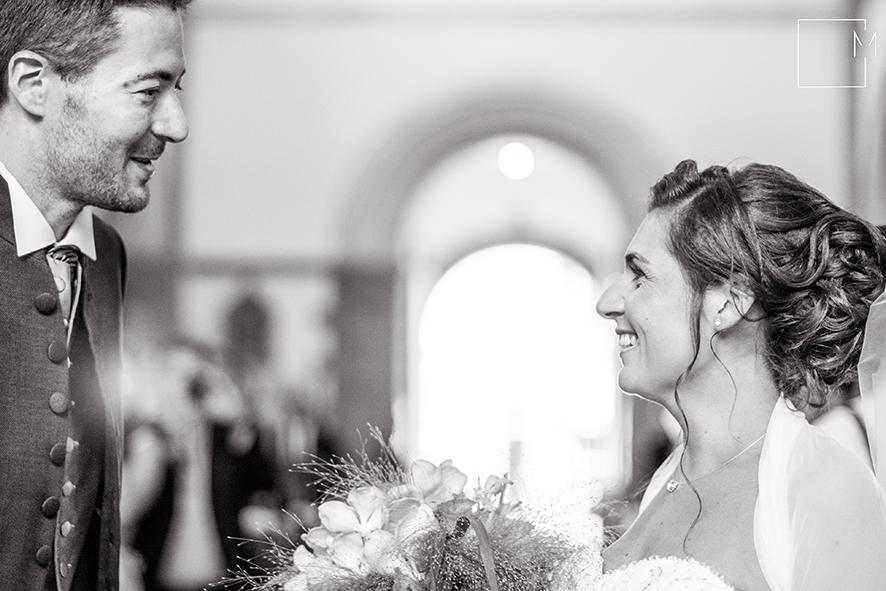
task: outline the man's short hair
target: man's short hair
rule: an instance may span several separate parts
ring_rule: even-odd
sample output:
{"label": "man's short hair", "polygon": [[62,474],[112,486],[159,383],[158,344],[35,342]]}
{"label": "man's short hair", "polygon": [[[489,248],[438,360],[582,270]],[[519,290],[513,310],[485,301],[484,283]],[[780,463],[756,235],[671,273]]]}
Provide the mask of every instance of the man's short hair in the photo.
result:
{"label": "man's short hair", "polygon": [[176,11],[183,11],[192,0],[0,0],[0,64],[2,71],[0,78],[0,108],[6,103],[8,91],[8,66],[13,54],[23,50],[30,50],[46,58],[55,72],[64,80],[71,81],[88,74],[101,59],[113,51],[119,35],[118,24],[114,11],[118,8],[166,8]]}

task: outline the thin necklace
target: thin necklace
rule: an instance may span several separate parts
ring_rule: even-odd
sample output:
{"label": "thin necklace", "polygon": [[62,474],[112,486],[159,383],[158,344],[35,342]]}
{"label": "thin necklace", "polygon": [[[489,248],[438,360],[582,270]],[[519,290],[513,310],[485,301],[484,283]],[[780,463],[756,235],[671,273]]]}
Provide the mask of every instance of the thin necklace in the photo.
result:
{"label": "thin necklace", "polygon": [[[738,458],[750,449],[760,441],[762,440],[766,433],[764,432],[761,436],[741,450],[728,460],[712,471],[704,475],[693,480],[693,482],[697,482],[712,475],[726,467],[729,464]],[[672,478],[666,484],[666,488],[667,492],[672,493],[678,489],[681,483]]]}

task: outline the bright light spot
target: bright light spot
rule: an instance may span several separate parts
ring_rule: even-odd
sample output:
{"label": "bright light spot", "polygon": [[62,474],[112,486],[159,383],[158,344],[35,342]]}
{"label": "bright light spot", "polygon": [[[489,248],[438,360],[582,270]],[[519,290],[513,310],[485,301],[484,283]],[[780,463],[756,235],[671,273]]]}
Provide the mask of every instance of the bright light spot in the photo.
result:
{"label": "bright light spot", "polygon": [[534,156],[529,147],[522,143],[517,142],[507,143],[499,152],[498,157],[499,168],[506,177],[515,180],[520,180],[526,178],[533,172],[534,166]]}
{"label": "bright light spot", "polygon": [[578,262],[555,251],[533,245],[515,244],[492,247],[473,254],[453,266],[440,280],[426,303],[419,330],[420,354],[418,397],[418,430],[421,434],[413,456],[437,462],[449,459],[475,483],[477,477],[507,473],[520,483],[517,491],[554,498],[570,488],[594,481],[610,487],[618,482],[617,416],[612,327],[593,311],[598,289],[592,276]]}

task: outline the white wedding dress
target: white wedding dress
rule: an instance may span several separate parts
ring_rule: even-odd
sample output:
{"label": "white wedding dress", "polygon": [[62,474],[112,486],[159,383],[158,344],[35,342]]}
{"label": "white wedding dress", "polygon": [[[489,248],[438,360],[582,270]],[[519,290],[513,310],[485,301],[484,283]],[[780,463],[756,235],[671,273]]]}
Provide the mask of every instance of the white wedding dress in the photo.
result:
{"label": "white wedding dress", "polygon": [[[809,424],[802,413],[795,410],[789,401],[781,397],[773,410],[762,449],[758,471],[759,490],[754,513],[754,541],[758,562],[771,591],[830,591],[834,590],[875,591],[886,589],[886,291],[872,306],[858,369],[862,408],[870,445],[874,471],[844,447]],[[736,591],[713,570],[695,560],[672,557],[648,557],[604,574],[600,552],[587,552],[569,586],[559,588],[565,591]],[[644,511],[676,471],[682,450],[678,448],[656,471],[641,501],[640,512]]]}
{"label": "white wedding dress", "polygon": [[[820,433],[782,397],[775,406],[766,434],[759,465],[759,489],[754,518],[754,539],[759,563],[771,591],[829,591],[835,589],[871,590],[886,588],[886,495],[869,468],[834,440]],[[732,587],[709,568],[693,560],[670,557],[653,557],[638,561],[602,575],[591,588],[598,591],[733,591]],[[677,470],[681,449],[677,449],[655,473],[641,503],[641,513]]]}

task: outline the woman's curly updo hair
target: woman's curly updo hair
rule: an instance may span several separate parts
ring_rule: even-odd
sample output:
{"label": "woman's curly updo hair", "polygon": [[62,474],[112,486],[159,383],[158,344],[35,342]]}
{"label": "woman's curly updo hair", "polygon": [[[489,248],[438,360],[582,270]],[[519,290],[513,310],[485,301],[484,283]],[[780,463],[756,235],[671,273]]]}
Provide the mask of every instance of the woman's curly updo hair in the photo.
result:
{"label": "woman's curly updo hair", "polygon": [[869,306],[883,290],[886,241],[879,228],[836,206],[827,197],[779,167],[754,163],[736,170],[716,165],[699,172],[694,161],[686,159],[652,188],[648,211],[660,210],[667,213],[670,226],[669,246],[692,289],[695,306],[693,331],[697,352],[701,297],[710,285],[732,280],[755,296],[757,308],[747,316],[764,322],[765,344],[764,356],[779,389],[798,408],[823,406],[832,391],[855,380]]}

